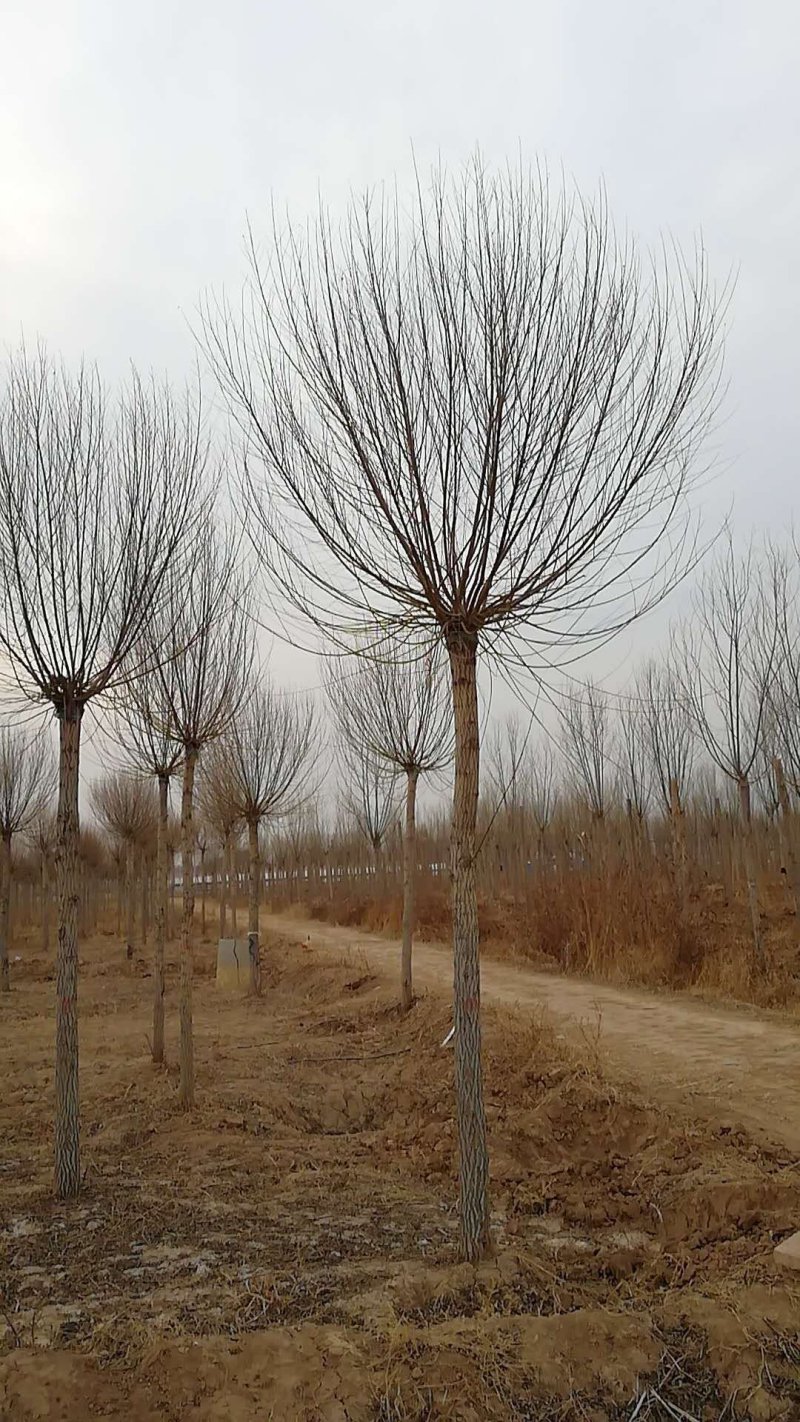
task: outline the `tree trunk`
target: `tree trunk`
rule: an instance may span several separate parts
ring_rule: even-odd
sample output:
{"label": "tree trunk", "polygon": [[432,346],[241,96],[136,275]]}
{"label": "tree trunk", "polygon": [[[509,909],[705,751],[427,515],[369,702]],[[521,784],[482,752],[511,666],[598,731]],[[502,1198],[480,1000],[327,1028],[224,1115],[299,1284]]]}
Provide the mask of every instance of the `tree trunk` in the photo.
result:
{"label": "tree trunk", "polygon": [[167,776],[159,776],[159,816],[157,828],[157,862],[156,866],[157,894],[154,952],[154,985],[152,1059],[156,1065],[164,1062],[165,1013],[165,948],[169,893],[167,841],[168,825],[168,801],[169,781]]}
{"label": "tree trunk", "polygon": [[141,944],[143,951],[147,948],[148,934],[150,876],[148,861],[143,853],[139,859],[141,880],[140,891]]}
{"label": "tree trunk", "polygon": [[477,692],[477,637],[456,628],[448,637],[454,715],[455,755],[451,853],[454,982],[454,1039],[456,1111],[459,1148],[460,1223],[462,1256],[471,1263],[485,1256],[489,1248],[489,1174],[481,1063],[480,973],[475,854],[479,769],[479,734]]}
{"label": "tree trunk", "polygon": [[201,932],[203,939],[205,939],[206,923],[206,891],[205,860],[206,848],[204,844],[200,851],[201,885]]}
{"label": "tree trunk", "polygon": [[261,864],[259,846],[258,819],[251,819],[248,823],[249,877],[248,951],[250,970],[250,994],[259,995],[261,988],[259,930],[260,878]]}
{"label": "tree trunk", "polygon": [[678,783],[675,778],[671,778],[669,783],[670,801],[670,819],[673,868],[681,899],[685,906],[687,883],[686,869],[687,865],[684,813]]}
{"label": "tree trunk", "polygon": [[60,749],[56,868],[58,908],[58,927],[56,969],[55,1122],[55,1189],[57,1197],[63,1199],[77,1196],[80,1186],[79,1098],[79,1052],[77,1007],[79,867],[78,860],[79,821],[79,763],[82,708],[71,704],[63,709],[60,718]]}
{"label": "tree trunk", "polygon": [[192,1013],[194,876],[193,790],[198,752],[194,747],[186,747],[183,775],[181,820],[182,890],[182,908],[180,954],[180,1074],[179,1105],[187,1111],[194,1105],[194,1069]]}
{"label": "tree trunk", "polygon": [[124,889],[123,880],[123,867],[121,861],[117,860],[116,887],[116,934],[118,938],[122,938],[123,908]]}
{"label": "tree trunk", "polygon": [[794,840],[794,819],[782,762],[780,758],[774,757],[772,764],[780,810],[778,824],[783,867],[787,876],[794,901],[795,915],[800,914],[800,878]]}
{"label": "tree trunk", "polygon": [[222,864],[220,874],[220,938],[225,938],[227,922],[228,888],[228,872],[227,868],[228,858],[228,836],[226,836],[222,845]]}
{"label": "tree trunk", "polygon": [[175,852],[173,847],[168,847],[168,866],[169,882],[167,928],[167,937],[173,937],[175,929]]}
{"label": "tree trunk", "polygon": [[42,912],[41,925],[41,947],[44,955],[49,955],[50,941],[50,889],[47,856],[42,853],[41,876]]}
{"label": "tree trunk", "polygon": [[758,967],[762,967],[764,962],[763,945],[760,926],[760,917],[757,888],[753,856],[751,814],[751,797],[749,779],[745,775],[737,781],[740,811],[743,827],[743,861],[752,926],[754,963]]}
{"label": "tree trunk", "polygon": [[226,868],[228,903],[231,919],[231,936],[235,940],[237,931],[237,915],[236,892],[237,887],[234,870],[234,848],[232,835],[227,842],[226,861]]}
{"label": "tree trunk", "polygon": [[410,771],[407,776],[406,805],[403,850],[403,902],[401,968],[401,1007],[405,1012],[413,1005],[412,954],[415,915],[416,861],[416,803],[418,771]]}
{"label": "tree trunk", "polygon": [[9,936],[11,881],[11,832],[5,831],[0,840],[0,991],[8,992],[10,988],[9,969]]}
{"label": "tree trunk", "polygon": [[126,958],[128,963],[132,964],[134,953],[135,919],[135,884],[134,863],[135,855],[133,843],[129,841],[125,848],[125,883],[126,905]]}

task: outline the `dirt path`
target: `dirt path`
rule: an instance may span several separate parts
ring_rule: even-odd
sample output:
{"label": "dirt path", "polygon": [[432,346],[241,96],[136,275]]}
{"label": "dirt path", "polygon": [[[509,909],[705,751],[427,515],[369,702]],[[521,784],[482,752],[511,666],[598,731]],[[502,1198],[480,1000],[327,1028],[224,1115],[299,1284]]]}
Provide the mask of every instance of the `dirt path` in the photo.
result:
{"label": "dirt path", "polygon": [[[729,1125],[742,1124],[800,1153],[800,1030],[776,1015],[711,1007],[704,1003],[634,990],[623,990],[534,971],[484,958],[482,965],[482,990],[485,1001],[524,1008],[545,1008],[564,1020],[568,1031],[599,1034],[601,1047],[629,1074],[641,1080],[654,1095],[664,1101],[691,1098],[691,1105]],[[334,945],[364,953],[373,970],[390,977],[399,971],[399,944],[374,934],[292,917],[272,915],[264,926],[314,945]],[[451,980],[449,948],[434,942],[414,945],[416,989],[449,991]]]}

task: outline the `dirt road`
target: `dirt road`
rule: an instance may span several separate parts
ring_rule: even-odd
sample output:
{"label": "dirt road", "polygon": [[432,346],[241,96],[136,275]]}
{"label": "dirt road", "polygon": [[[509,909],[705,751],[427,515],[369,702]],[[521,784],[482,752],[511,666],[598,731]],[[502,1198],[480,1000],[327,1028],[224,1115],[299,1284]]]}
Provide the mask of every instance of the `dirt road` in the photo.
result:
{"label": "dirt road", "polygon": [[[691,1099],[693,1107],[727,1125],[741,1124],[800,1153],[800,1029],[779,1016],[749,1010],[728,1010],[680,997],[613,988],[483,958],[482,991],[485,1002],[547,1011],[564,1020],[565,1031],[599,1034],[601,1049],[627,1074],[640,1080],[657,1100]],[[289,916],[270,916],[264,926],[314,945],[334,945],[364,954],[373,970],[389,977],[399,975],[399,944],[376,935]],[[414,948],[416,990],[449,991],[452,976],[449,949],[441,943],[418,943]]]}

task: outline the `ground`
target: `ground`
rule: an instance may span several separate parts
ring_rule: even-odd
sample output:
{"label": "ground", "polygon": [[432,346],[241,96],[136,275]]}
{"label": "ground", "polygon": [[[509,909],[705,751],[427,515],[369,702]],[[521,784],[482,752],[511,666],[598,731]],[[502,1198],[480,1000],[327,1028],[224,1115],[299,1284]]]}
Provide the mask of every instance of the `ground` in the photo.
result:
{"label": "ground", "polygon": [[50,963],[22,948],[12,991],[0,1004],[0,1304],[0,1417],[15,1422],[297,1420],[301,1422],[481,1422],[486,1419],[800,1418],[800,1292],[772,1263],[773,1244],[800,1226],[798,1030],[765,1013],[716,1012],[681,999],[622,993],[486,962],[486,1088],[492,1159],[494,1258],[476,1269],[458,1265],[450,1050],[441,1046],[449,1026],[447,954],[428,944],[417,950],[419,1002],[406,1018],[395,1009],[396,946],[288,919],[271,921],[265,989],[259,1002],[214,987],[211,942],[199,945],[195,1000],[197,1107],[187,1116],[177,1110],[175,966],[170,967],[169,1067],[156,1070],[148,1058],[151,980],[144,955],[129,966],[111,934],[81,950],[81,1022],[84,1191],[77,1205],[51,1202],[52,984]]}

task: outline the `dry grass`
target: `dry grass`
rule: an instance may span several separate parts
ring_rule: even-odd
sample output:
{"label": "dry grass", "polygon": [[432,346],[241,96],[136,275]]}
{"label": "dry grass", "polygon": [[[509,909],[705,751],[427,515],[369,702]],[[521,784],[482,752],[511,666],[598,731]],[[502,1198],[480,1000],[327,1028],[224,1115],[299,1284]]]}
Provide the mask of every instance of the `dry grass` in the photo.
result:
{"label": "dry grass", "polygon": [[[765,951],[764,969],[754,970],[749,912],[743,897],[725,889],[722,883],[702,881],[681,898],[669,873],[651,862],[643,870],[624,860],[611,860],[599,870],[556,867],[513,892],[502,887],[480,893],[479,916],[483,944],[488,953],[513,956],[537,966],[623,985],[696,992],[708,997],[794,1011],[800,1007],[800,923],[789,904],[784,883],[763,879],[761,924]],[[306,906],[312,917],[398,936],[402,920],[402,896],[396,889],[382,897],[347,887],[332,898],[316,894]],[[423,939],[447,939],[451,928],[448,884],[442,879],[422,875],[418,893],[418,936]]]}
{"label": "dry grass", "polygon": [[285,943],[271,945],[267,991],[261,1003],[215,992],[209,947],[201,951],[196,1007],[199,1106],[189,1117],[176,1112],[176,1071],[154,1071],[147,1058],[149,982],[143,961],[124,973],[116,943],[97,940],[82,955],[82,1077],[86,1184],[77,1206],[55,1206],[50,1199],[50,986],[43,961],[26,960],[3,1011],[0,1265],[6,1358],[0,1361],[0,1417],[78,1422],[94,1412],[107,1418],[255,1422],[268,1417],[346,1422],[417,1418],[469,1422],[486,1419],[659,1417],[660,1397],[690,1416],[792,1418],[800,1404],[796,1300],[772,1271],[772,1243],[800,1219],[800,1184],[789,1153],[663,1110],[604,1073],[596,1055],[560,1040],[545,1019],[530,1023],[495,1009],[486,1013],[486,1067],[496,1258],[476,1270],[456,1263],[450,1053],[439,1048],[448,1019],[448,1001],[430,996],[403,1019],[361,961]]}

